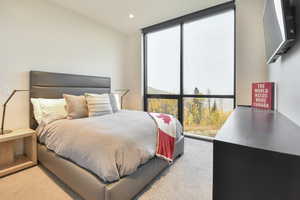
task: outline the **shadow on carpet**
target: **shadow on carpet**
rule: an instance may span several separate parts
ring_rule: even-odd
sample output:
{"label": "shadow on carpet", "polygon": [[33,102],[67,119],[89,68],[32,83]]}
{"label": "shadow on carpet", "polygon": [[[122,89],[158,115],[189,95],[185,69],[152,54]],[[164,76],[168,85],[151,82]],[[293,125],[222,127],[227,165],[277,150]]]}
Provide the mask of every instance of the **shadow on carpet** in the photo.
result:
{"label": "shadow on carpet", "polygon": [[176,160],[172,166],[161,173],[161,175],[154,179],[153,183],[146,187],[144,191],[136,197],[136,200],[205,200],[212,200],[212,181],[213,159],[213,143],[194,139],[185,138],[185,152],[183,156]]}

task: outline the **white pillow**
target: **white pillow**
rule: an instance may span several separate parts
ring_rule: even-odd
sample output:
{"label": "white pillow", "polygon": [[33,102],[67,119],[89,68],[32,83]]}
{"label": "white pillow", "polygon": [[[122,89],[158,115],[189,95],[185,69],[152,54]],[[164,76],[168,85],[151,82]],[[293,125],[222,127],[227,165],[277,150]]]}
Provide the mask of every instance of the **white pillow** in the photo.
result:
{"label": "white pillow", "polygon": [[66,103],[64,99],[53,99],[35,98],[31,98],[31,101],[33,105],[34,115],[35,118],[39,125],[41,123],[42,119],[49,115],[53,114],[58,115],[67,116],[67,111],[66,113],[65,107]]}
{"label": "white pillow", "polygon": [[38,124],[42,123],[41,122],[42,116],[40,107],[39,100],[38,98],[31,98],[31,102],[33,106],[33,109],[34,117]]}
{"label": "white pillow", "polygon": [[119,93],[113,93],[109,94],[110,98],[110,101],[112,109],[114,113],[120,111],[121,109],[121,97]]}

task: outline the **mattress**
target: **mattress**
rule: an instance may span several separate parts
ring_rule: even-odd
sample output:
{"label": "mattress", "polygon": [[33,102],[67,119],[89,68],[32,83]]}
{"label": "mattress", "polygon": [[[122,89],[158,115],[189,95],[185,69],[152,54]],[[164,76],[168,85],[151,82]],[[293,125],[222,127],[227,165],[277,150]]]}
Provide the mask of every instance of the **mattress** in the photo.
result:
{"label": "mattress", "polygon": [[[43,144],[38,144],[38,159],[40,164],[41,164],[60,179],[64,183],[83,198],[87,200],[129,200],[133,198],[157,176],[170,165],[167,162],[161,159],[156,157],[152,159],[145,164],[139,167],[136,172],[128,176],[122,178],[116,182],[107,184],[102,182],[99,178],[89,171],[80,167],[72,162],[61,157],[49,150]],[[174,158],[180,157],[184,152],[184,136],[181,136],[176,143]]]}
{"label": "mattress", "polygon": [[[149,160],[154,157],[156,152],[158,132],[156,123],[148,113],[140,111],[121,111],[116,113],[107,115],[77,119],[73,120],[63,119],[59,116],[58,120],[51,115],[43,121],[39,127],[39,141],[47,146],[48,149],[52,150],[59,155],[63,157],[71,160],[82,167],[90,170],[105,182],[113,182],[118,180],[122,177],[134,173],[140,165],[144,164]],[[178,139],[181,135],[182,131],[182,127],[176,118],[172,118],[172,130]]]}

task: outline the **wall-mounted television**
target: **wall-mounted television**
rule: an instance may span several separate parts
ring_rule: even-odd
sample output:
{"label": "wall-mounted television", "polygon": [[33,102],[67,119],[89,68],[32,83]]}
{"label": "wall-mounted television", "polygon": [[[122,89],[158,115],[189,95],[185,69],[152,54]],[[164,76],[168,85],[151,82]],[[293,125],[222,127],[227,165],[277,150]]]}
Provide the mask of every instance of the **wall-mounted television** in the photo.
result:
{"label": "wall-mounted television", "polygon": [[263,19],[265,40],[266,56],[266,60],[268,64],[272,63],[276,61],[278,57],[285,53],[292,47],[295,42],[296,38],[295,21],[293,9],[290,0],[266,0]]}

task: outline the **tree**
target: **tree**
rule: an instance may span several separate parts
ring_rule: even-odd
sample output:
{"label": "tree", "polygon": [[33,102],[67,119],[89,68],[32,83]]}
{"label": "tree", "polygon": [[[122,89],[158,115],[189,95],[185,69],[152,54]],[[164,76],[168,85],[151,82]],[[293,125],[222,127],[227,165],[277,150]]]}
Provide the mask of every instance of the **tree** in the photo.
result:
{"label": "tree", "polygon": [[199,89],[196,87],[195,86],[194,93],[195,95],[199,95],[200,93]]}
{"label": "tree", "polygon": [[215,99],[214,101],[212,109],[212,112],[216,112],[217,110],[217,104]]}
{"label": "tree", "polygon": [[[211,100],[212,99],[208,98],[208,110],[210,114],[211,108]],[[207,95],[210,95],[211,93],[210,89],[208,87],[207,91]]]}
{"label": "tree", "polygon": [[[195,125],[199,125],[199,124],[203,116],[203,103],[204,99],[200,98],[193,98],[193,103],[191,107],[191,110],[189,112],[192,116],[193,119],[193,123],[197,124]],[[200,92],[198,88],[196,87],[195,86],[194,93],[196,95],[200,95]]]}

